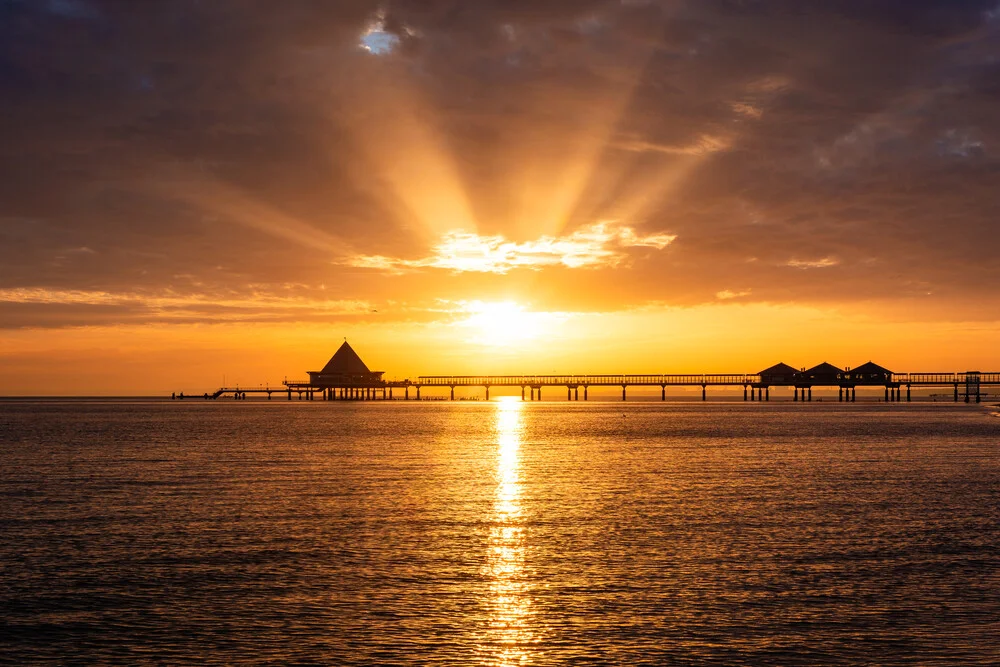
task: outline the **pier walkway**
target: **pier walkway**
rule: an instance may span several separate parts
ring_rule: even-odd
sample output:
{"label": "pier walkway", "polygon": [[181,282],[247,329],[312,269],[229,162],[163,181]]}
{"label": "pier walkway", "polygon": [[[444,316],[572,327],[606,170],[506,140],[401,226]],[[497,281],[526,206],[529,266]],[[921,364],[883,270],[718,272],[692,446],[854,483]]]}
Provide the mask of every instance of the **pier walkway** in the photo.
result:
{"label": "pier walkway", "polygon": [[[754,374],[731,373],[715,374],[670,374],[472,375],[435,375],[419,376],[414,380],[388,381],[383,378],[384,371],[371,371],[346,340],[321,371],[308,371],[309,379],[283,381],[282,386],[222,387],[210,394],[205,392],[203,399],[217,399],[228,394],[241,401],[249,394],[266,394],[268,401],[276,394],[290,401],[296,396],[299,400],[373,400],[411,399],[410,390],[414,390],[416,400],[421,400],[421,390],[447,388],[450,400],[455,400],[455,388],[482,387],[489,401],[491,387],[520,387],[522,400],[541,400],[543,387],[565,387],[568,400],[580,401],[580,388],[586,402],[591,387],[621,387],[621,400],[627,400],[628,387],[661,387],[660,400],[666,400],[666,387],[701,387],[701,400],[707,400],[709,388],[726,387],[742,388],[744,401],[769,401],[771,387],[793,388],[794,401],[811,401],[813,387],[838,387],[840,401],[855,401],[857,387],[882,387],[886,402],[904,400],[902,391],[905,386],[905,401],[911,401],[913,388],[949,388],[956,403],[963,397],[966,402],[981,402],[983,387],[1000,387],[1000,372],[975,371],[926,373],[896,373],[870,361],[853,368],[840,368],[825,361],[811,368],[798,369],[781,362]],[[186,398],[181,394],[172,398]]]}
{"label": "pier walkway", "polygon": [[813,387],[838,387],[840,401],[855,401],[857,387],[883,387],[885,401],[911,401],[913,388],[949,388],[954,401],[979,402],[986,387],[1000,387],[1000,372],[922,373],[892,373],[876,378],[853,377],[845,372],[841,378],[810,378],[804,371],[779,379],[760,374],[602,374],[568,375],[455,375],[419,376],[414,380],[367,382],[330,387],[317,385],[308,380],[287,380],[279,387],[272,386],[222,387],[211,393],[180,397],[214,399],[229,395],[239,400],[250,394],[265,395],[269,400],[274,396],[288,400],[364,400],[422,399],[422,389],[449,389],[449,400],[455,400],[455,388],[482,387],[487,401],[494,387],[520,387],[522,400],[542,400],[542,388],[565,388],[569,400],[588,400],[591,387],[621,387],[621,400],[627,400],[629,387],[661,387],[661,400],[665,400],[667,387],[701,387],[701,399],[707,401],[710,387],[742,387],[744,401],[769,401],[771,387],[792,387],[795,401],[811,401]]}

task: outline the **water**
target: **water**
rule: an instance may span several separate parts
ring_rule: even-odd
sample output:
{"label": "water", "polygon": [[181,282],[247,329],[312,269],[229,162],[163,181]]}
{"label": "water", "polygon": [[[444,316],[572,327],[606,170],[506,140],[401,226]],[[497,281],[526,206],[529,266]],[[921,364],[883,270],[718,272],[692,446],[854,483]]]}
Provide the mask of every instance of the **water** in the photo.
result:
{"label": "water", "polygon": [[124,664],[354,664],[947,665],[1000,663],[1000,420],[981,407],[942,405],[522,403],[518,400],[486,403],[0,402],[0,663],[21,664],[49,661]]}

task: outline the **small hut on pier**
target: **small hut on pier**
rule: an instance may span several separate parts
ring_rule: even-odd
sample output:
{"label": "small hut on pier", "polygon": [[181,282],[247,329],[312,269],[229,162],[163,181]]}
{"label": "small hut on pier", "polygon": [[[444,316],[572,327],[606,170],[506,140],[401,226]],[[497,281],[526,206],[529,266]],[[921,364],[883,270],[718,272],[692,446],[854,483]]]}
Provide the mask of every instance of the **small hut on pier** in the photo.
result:
{"label": "small hut on pier", "polygon": [[796,381],[798,373],[796,369],[784,363],[779,363],[759,372],[760,380],[761,385],[767,386],[774,385],[791,385]]}
{"label": "small hut on pier", "polygon": [[890,383],[892,378],[892,371],[870,361],[850,370],[848,373],[849,378],[856,384],[869,385],[886,385]]}
{"label": "small hut on pier", "polygon": [[804,385],[833,386],[841,385],[846,378],[846,371],[826,362],[824,362],[814,367],[803,371],[799,375],[799,382]]}

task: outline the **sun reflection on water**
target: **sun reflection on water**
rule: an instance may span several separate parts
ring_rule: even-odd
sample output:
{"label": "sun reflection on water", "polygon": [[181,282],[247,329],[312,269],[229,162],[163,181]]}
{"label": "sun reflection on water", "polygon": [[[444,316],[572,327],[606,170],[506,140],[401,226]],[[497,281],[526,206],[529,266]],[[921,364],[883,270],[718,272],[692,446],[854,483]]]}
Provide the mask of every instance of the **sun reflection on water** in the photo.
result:
{"label": "sun reflection on water", "polygon": [[524,571],[525,549],[525,529],[522,522],[520,471],[520,444],[523,427],[521,411],[523,406],[519,400],[501,400],[496,403],[497,471],[497,486],[492,515],[487,558],[484,571],[490,582],[488,651],[491,665],[521,665],[530,663],[528,647],[533,641],[530,621],[531,601]]}

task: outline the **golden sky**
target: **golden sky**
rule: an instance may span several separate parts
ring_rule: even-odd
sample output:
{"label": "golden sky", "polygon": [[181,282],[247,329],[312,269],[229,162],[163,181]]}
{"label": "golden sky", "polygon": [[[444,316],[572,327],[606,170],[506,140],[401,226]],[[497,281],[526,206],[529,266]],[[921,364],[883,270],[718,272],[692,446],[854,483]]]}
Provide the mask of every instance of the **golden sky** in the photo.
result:
{"label": "golden sky", "polygon": [[870,359],[899,372],[1000,369],[1000,247],[998,177],[1000,14],[993,3],[703,2],[677,0],[335,3],[120,3],[68,0],[56,3],[9,3],[0,7],[0,344],[0,394],[140,394],[207,390],[227,382],[275,384],[320,368],[346,336],[369,366],[398,378],[449,373],[754,372],[774,363],[856,365]]}

